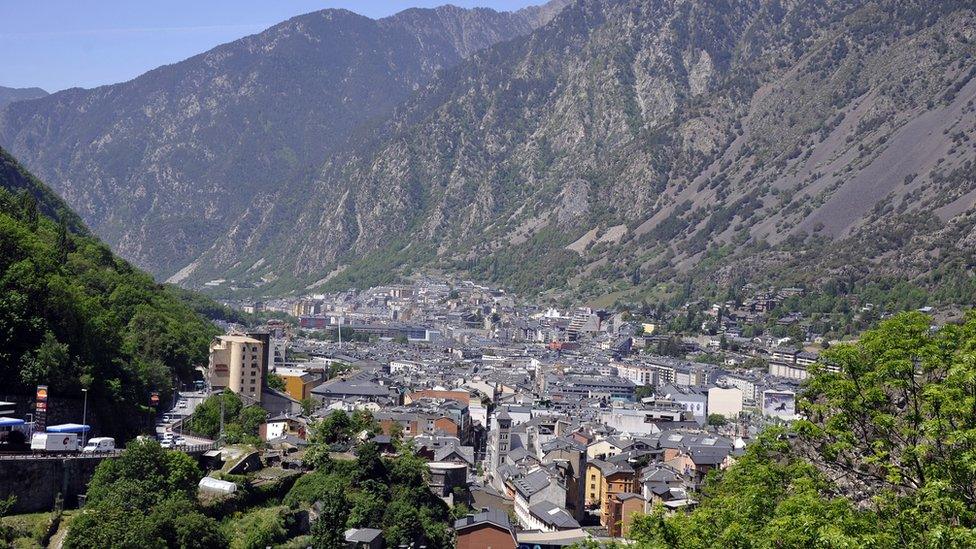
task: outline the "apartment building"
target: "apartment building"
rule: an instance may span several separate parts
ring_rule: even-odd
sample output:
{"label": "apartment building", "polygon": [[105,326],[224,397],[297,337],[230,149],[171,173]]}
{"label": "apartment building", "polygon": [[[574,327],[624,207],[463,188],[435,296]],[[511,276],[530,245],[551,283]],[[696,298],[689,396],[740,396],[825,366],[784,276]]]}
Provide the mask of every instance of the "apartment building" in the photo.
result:
{"label": "apartment building", "polygon": [[266,365],[265,343],[258,338],[242,335],[220,335],[211,342],[208,367],[208,380],[211,387],[216,391],[227,389],[249,398],[251,402],[260,403]]}

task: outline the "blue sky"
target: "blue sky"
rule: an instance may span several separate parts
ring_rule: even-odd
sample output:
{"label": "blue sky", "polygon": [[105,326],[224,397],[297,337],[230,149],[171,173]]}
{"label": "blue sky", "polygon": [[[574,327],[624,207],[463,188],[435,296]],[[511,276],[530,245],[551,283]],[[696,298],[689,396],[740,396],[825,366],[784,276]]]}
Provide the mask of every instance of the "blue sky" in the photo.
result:
{"label": "blue sky", "polygon": [[257,32],[293,16],[325,8],[345,8],[373,18],[383,17],[410,7],[431,7],[447,3],[468,7],[483,6],[501,10],[512,10],[544,1],[537,0],[174,0],[0,0],[0,85],[14,87],[41,87],[51,92],[75,86],[90,87],[129,80],[152,68],[179,61],[223,43]]}

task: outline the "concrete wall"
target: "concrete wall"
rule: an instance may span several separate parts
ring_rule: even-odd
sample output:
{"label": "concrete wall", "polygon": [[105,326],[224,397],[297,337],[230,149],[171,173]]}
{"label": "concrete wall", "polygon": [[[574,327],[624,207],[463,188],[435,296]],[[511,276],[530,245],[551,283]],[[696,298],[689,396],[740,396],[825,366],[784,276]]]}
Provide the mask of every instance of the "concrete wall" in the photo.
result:
{"label": "concrete wall", "polygon": [[106,457],[43,458],[35,459],[26,456],[22,458],[0,458],[0,500],[12,495],[18,499],[11,513],[25,513],[49,511],[53,509],[57,496],[61,493],[65,508],[77,507],[77,495],[84,494],[97,466]]}

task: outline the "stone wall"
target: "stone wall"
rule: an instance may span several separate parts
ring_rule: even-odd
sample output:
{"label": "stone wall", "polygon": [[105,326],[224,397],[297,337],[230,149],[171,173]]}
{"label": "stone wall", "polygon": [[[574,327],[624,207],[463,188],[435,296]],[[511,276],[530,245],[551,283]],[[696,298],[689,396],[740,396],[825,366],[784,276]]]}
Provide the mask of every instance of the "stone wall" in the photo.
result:
{"label": "stone wall", "polygon": [[24,513],[48,511],[53,509],[57,496],[61,494],[66,509],[77,506],[78,496],[84,494],[97,466],[104,457],[35,458],[28,456],[22,457],[3,457],[0,461],[0,500],[12,495],[18,499],[11,513]]}

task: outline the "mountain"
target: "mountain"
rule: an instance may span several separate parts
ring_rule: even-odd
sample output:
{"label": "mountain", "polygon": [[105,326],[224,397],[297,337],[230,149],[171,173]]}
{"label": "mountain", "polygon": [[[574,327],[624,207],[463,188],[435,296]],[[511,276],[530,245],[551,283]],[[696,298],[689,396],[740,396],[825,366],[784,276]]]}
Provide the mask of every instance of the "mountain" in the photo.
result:
{"label": "mountain", "polygon": [[[976,296],[972,274],[976,192],[972,137],[976,129],[973,9],[962,1],[824,0],[816,2],[668,0],[579,0],[510,14],[453,8],[411,10],[377,22],[335,10],[299,17],[262,33],[117,86],[63,92],[41,100],[11,105],[0,114],[0,138],[47,172],[88,223],[124,255],[192,288],[215,279],[227,279],[220,292],[274,293],[385,282],[417,269],[445,269],[532,292],[558,288],[582,295],[646,298],[755,281],[846,286],[869,277],[909,282],[944,292],[947,299]],[[333,68],[303,80],[299,66],[318,68],[324,64]]]}
{"label": "mountain", "polygon": [[106,245],[91,236],[81,221],[55,193],[21,167],[7,152],[0,148],[0,326],[0,377],[5,397],[29,401],[37,384],[49,385],[53,406],[64,419],[72,398],[80,400],[82,387],[89,388],[88,417],[102,434],[128,439],[150,419],[145,409],[152,391],[159,391],[164,403],[171,394],[173,379],[191,380],[194,365],[205,364],[209,340],[219,331],[167,289],[113,254]]}
{"label": "mountain", "polygon": [[247,212],[301,206],[303,196],[293,188],[311,178],[334,148],[368,120],[386,116],[441,69],[452,66],[480,49],[527,33],[548,20],[566,0],[557,0],[547,7],[511,13],[447,6],[435,9],[411,9],[377,21],[343,10],[324,10],[291,19],[261,32],[175,64],[161,67],[128,82],[91,89],[69,89],[36,101],[15,103],[0,111],[0,143],[55,187],[96,232],[125,257],[165,279],[195,259]]}
{"label": "mountain", "polygon": [[48,95],[48,92],[40,88],[35,87],[29,88],[13,88],[0,86],[0,109],[10,103],[17,101],[40,98]]}
{"label": "mountain", "polygon": [[827,0],[818,2],[665,0],[579,0],[529,35],[500,43],[443,72],[384,121],[351,138],[301,193],[302,207],[272,202],[240,212],[233,228],[196,262],[190,283],[226,276],[238,287],[252,282],[270,293],[290,288],[376,284],[418,267],[450,269],[529,291],[565,286],[584,295],[654,292],[658,285],[689,278],[704,286],[765,277],[804,283],[871,276],[972,286],[976,183],[973,160],[976,24],[971,4],[951,1]]}

